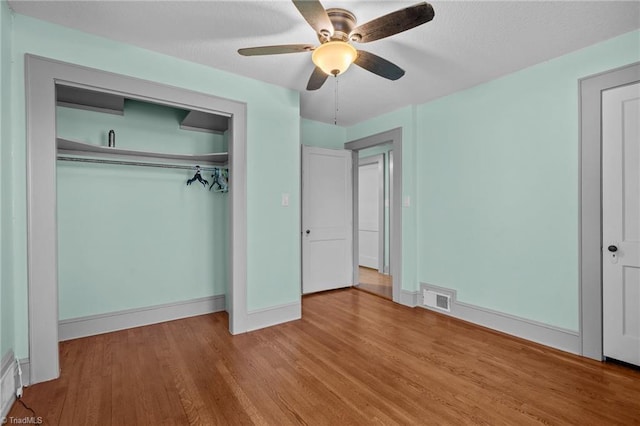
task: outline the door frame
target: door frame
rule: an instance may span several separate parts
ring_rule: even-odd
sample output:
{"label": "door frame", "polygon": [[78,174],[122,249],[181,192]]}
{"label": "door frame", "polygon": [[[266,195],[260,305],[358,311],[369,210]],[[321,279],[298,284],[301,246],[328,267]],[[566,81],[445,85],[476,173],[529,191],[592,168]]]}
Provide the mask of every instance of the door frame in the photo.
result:
{"label": "door frame", "polygon": [[[385,259],[385,234],[387,230],[385,228],[385,176],[384,170],[385,158],[386,157],[384,153],[361,158],[358,158],[358,172],[360,166],[364,166],[373,164],[377,164],[378,168],[377,172],[378,188],[378,227],[379,231],[378,240],[378,273],[384,273]],[[354,197],[355,201],[360,198]],[[356,283],[354,280],[354,286]]]}
{"label": "door frame", "polygon": [[165,105],[216,113],[232,117],[229,135],[229,165],[233,175],[229,197],[230,218],[229,247],[229,277],[226,296],[230,333],[235,334],[246,331],[247,317],[246,290],[246,237],[247,231],[246,196],[246,104],[198,92],[37,56],[26,53],[25,62],[27,217],[27,255],[30,382],[38,383],[59,377],[57,249],[56,192],[56,84],[70,85],[124,96]]}
{"label": "door frame", "polygon": [[358,203],[356,197],[358,193],[358,154],[360,150],[384,144],[391,144],[393,152],[393,164],[390,168],[390,256],[389,264],[392,280],[392,300],[397,303],[401,303],[402,273],[402,152],[402,128],[399,127],[391,130],[350,141],[344,144],[344,148],[352,151],[353,170],[353,192],[354,196],[353,207],[353,234],[354,283],[359,282],[358,261]]}
{"label": "door frame", "polygon": [[579,150],[579,172],[580,178],[579,201],[579,283],[581,352],[583,356],[603,361],[602,247],[602,142],[601,137],[602,125],[601,120],[602,112],[601,93],[605,90],[640,82],[640,62],[579,79]]}

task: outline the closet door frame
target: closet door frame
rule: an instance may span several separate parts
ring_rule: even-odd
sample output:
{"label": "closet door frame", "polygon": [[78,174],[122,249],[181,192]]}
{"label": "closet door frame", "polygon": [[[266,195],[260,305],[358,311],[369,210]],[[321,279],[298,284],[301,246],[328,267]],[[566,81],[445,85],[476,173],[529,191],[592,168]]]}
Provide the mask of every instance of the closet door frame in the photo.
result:
{"label": "closet door frame", "polygon": [[58,284],[56,202],[56,84],[66,85],[122,95],[130,98],[169,106],[227,115],[232,118],[229,136],[229,166],[233,173],[229,195],[230,212],[229,255],[229,282],[226,296],[230,333],[237,334],[246,331],[247,317],[246,292],[246,251],[247,247],[246,186],[246,104],[198,92],[27,54],[25,55],[27,178],[27,253],[29,328],[29,371],[31,384],[59,378],[58,323]]}

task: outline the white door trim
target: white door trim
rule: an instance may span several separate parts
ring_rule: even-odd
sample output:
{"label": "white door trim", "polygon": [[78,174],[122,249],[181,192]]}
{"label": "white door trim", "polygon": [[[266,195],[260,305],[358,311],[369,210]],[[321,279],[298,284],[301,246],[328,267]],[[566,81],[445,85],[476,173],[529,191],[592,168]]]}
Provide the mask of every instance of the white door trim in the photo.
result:
{"label": "white door trim", "polygon": [[[401,303],[402,275],[402,149],[402,128],[396,128],[391,130],[348,142],[344,144],[345,149],[354,151],[353,156],[353,189],[354,197],[357,196],[358,182],[357,164],[358,160],[357,152],[363,149],[383,144],[392,143],[394,165],[390,171],[390,207],[390,269],[392,277],[392,300],[397,303]],[[358,257],[358,243],[357,226],[354,226],[353,248],[354,252],[354,282],[359,282],[359,277],[357,261]],[[355,198],[353,207],[354,223],[357,223],[358,213],[357,202]]]}
{"label": "white door trim", "polygon": [[225,113],[232,116],[229,139],[230,165],[234,177],[230,194],[230,244],[229,283],[226,296],[229,313],[229,326],[232,334],[244,332],[247,328],[246,273],[246,104],[189,90],[27,54],[25,55],[27,179],[27,251],[30,377],[33,384],[59,377],[58,328],[57,238],[56,207],[56,84],[78,85],[100,91],[122,94],[137,99],[208,112]]}
{"label": "white door trim", "polygon": [[[377,164],[378,168],[378,231],[378,273],[384,273],[385,257],[385,205],[385,176],[384,172],[385,154],[379,154],[377,155],[371,156],[358,159],[358,167],[373,164]],[[354,225],[354,227],[358,225],[357,221]]]}
{"label": "white door trim", "polygon": [[633,83],[640,81],[640,63],[635,63],[579,80],[580,134],[580,148],[579,171],[580,175],[579,202],[579,261],[580,335],[582,344],[581,351],[583,356],[599,360],[603,360],[602,293],[602,202],[601,113],[601,91]]}

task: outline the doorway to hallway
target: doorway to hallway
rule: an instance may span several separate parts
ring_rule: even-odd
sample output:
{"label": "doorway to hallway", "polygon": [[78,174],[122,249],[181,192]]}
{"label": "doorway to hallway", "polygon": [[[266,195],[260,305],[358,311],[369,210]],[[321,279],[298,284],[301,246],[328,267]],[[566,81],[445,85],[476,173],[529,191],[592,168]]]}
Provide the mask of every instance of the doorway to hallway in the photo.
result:
{"label": "doorway to hallway", "polygon": [[[391,299],[397,303],[401,303],[402,263],[402,208],[401,204],[402,184],[402,128],[398,128],[352,141],[345,144],[345,149],[353,151],[353,281],[359,289],[363,283],[371,289],[381,290],[388,282],[390,290],[385,288],[383,295]],[[365,216],[363,226],[359,223],[361,219],[360,211],[361,207],[359,190],[361,186],[359,168],[360,164],[365,165],[367,157],[370,164],[377,164],[369,178],[376,183],[371,186],[377,194],[374,201],[369,200],[370,213],[375,210],[376,215]],[[361,274],[376,277],[365,281],[361,279]],[[376,159],[383,157],[382,166]],[[368,275],[367,272],[376,272]]]}

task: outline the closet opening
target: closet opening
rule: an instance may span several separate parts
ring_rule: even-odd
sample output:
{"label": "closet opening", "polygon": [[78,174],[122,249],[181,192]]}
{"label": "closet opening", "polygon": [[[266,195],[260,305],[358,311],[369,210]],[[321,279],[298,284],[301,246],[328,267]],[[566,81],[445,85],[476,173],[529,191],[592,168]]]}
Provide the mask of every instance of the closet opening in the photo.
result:
{"label": "closet opening", "polygon": [[211,95],[31,55],[25,55],[25,71],[27,122],[27,229],[29,333],[29,382],[36,383],[59,377],[58,340],[92,334],[218,310],[228,311],[231,334],[246,332],[246,104]]}
{"label": "closet opening", "polygon": [[59,341],[61,341],[195,315],[225,310],[225,296],[228,277],[228,195],[229,181],[228,156],[229,116],[169,106],[125,96],[56,83],[57,209]]}

